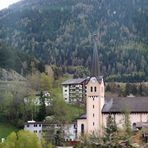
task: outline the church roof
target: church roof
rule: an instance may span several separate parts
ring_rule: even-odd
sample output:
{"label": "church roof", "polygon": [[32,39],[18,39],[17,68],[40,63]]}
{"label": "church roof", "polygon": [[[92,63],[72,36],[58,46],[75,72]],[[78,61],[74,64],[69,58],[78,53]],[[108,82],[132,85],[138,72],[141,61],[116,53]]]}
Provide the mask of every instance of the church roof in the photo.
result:
{"label": "church roof", "polygon": [[91,78],[96,78],[96,79],[100,84],[102,82],[103,76],[99,76],[97,77],[90,77],[86,78],[85,84],[88,84]]}
{"label": "church roof", "polygon": [[106,101],[104,106],[102,110],[102,113],[120,113],[124,112],[137,113],[148,113],[148,97],[118,97],[116,98],[106,98]]}
{"label": "church roof", "polygon": [[62,85],[66,85],[75,84],[79,84],[83,83],[86,79],[87,78],[80,78],[76,79],[71,79],[63,82]]}
{"label": "church roof", "polygon": [[96,77],[100,76],[100,68],[99,59],[97,47],[97,42],[96,44],[97,40],[96,42],[96,36],[93,37],[95,37],[94,40],[94,44],[93,53],[92,60],[91,73],[91,77]]}
{"label": "church roof", "polygon": [[86,119],[87,118],[86,114],[82,114],[78,119]]}

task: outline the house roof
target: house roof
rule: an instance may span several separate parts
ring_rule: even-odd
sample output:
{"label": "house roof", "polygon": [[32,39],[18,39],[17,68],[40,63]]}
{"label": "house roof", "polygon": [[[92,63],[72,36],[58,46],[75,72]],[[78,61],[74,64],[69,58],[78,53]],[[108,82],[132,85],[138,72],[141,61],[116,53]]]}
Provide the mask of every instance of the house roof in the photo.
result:
{"label": "house roof", "polygon": [[80,84],[84,82],[86,79],[87,78],[79,78],[77,79],[71,79],[63,82],[62,85],[76,84]]}
{"label": "house roof", "polygon": [[38,122],[34,121],[36,122],[25,122],[24,125],[28,125],[35,124],[45,124],[42,122]]}
{"label": "house roof", "polygon": [[106,98],[106,102],[102,110],[102,113],[118,113],[127,112],[125,111],[132,113],[148,113],[148,97],[118,97],[116,98]]}

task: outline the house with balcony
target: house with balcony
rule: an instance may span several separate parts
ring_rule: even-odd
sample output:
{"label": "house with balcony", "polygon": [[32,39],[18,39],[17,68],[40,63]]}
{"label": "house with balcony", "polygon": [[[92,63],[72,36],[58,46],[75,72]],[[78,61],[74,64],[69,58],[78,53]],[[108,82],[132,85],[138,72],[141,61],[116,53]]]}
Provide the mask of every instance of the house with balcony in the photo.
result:
{"label": "house with balcony", "polygon": [[72,79],[65,81],[62,83],[63,95],[64,100],[66,103],[77,104],[81,103],[85,103],[85,86],[86,78],[80,78],[76,79]]}

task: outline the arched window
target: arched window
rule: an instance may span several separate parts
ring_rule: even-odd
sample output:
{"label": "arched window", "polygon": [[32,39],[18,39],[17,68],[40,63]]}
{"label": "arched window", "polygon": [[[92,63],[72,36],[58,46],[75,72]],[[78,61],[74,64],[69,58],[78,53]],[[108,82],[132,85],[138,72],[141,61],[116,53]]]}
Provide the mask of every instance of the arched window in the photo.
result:
{"label": "arched window", "polygon": [[97,88],[95,86],[94,89],[95,93],[97,90]]}
{"label": "arched window", "polygon": [[81,134],[84,134],[84,124],[81,124]]}
{"label": "arched window", "polygon": [[136,123],[133,123],[133,128],[135,131],[136,127]]}
{"label": "arched window", "polygon": [[93,92],[93,87],[91,87],[91,92]]}

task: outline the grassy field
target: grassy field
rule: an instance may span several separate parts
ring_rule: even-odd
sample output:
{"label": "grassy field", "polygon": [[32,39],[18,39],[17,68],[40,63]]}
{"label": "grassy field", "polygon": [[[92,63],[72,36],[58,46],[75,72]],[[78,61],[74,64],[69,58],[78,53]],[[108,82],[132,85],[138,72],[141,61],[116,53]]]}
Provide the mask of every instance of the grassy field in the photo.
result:
{"label": "grassy field", "polygon": [[7,123],[0,123],[0,139],[3,138],[7,137],[11,132],[16,131],[17,131],[17,128]]}

